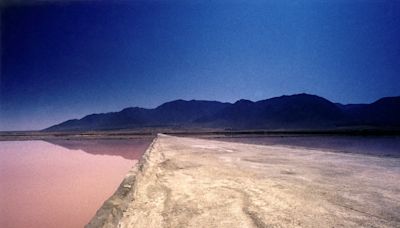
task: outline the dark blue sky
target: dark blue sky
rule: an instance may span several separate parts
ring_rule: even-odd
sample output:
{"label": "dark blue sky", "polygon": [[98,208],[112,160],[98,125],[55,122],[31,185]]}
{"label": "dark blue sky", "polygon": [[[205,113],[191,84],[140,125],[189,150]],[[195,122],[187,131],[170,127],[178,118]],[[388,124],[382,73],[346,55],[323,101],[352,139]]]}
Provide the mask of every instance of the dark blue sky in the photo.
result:
{"label": "dark blue sky", "polygon": [[381,97],[400,95],[400,1],[337,1],[267,1],[250,3],[226,1],[209,1],[205,3],[190,1],[128,1],[109,3],[99,2],[23,5],[7,7],[1,10],[2,59],[0,85],[0,130],[41,129],[70,118],[79,118],[89,113],[115,111],[130,106],[154,107],[164,102],[176,99],[201,99],[227,101],[232,102],[241,98],[257,100],[288,94],[305,92],[322,96],[335,102],[348,103],[369,103]]}

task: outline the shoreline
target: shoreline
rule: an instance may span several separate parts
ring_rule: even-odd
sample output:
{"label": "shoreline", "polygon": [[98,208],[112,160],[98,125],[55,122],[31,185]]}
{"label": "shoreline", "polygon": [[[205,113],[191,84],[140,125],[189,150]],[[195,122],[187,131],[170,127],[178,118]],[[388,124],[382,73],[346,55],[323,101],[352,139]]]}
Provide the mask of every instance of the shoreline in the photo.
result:
{"label": "shoreline", "polygon": [[108,227],[116,227],[128,205],[133,199],[133,192],[137,183],[138,176],[146,169],[147,163],[154,146],[156,142],[158,137],[155,137],[138,162],[133,165],[126,175],[117,189],[103,204],[97,211],[93,217],[85,227],[85,228]]}
{"label": "shoreline", "polygon": [[278,130],[248,129],[239,130],[229,129],[188,129],[178,130],[151,128],[150,129],[132,130],[107,130],[85,131],[65,131],[59,132],[37,131],[0,131],[0,141],[34,140],[59,139],[125,139],[141,137],[155,137],[159,132],[173,136],[190,137],[196,136],[197,137],[238,137],[273,136],[289,137],[294,136],[367,136],[400,136],[400,129],[376,129],[372,128],[338,129],[296,129]]}

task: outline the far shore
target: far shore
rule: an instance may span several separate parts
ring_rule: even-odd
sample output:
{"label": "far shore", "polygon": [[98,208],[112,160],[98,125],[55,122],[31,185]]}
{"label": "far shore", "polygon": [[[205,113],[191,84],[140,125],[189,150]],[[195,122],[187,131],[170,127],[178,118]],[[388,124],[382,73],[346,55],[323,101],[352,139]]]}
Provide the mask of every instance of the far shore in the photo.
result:
{"label": "far shore", "polygon": [[306,135],[315,136],[322,135],[332,136],[336,135],[345,136],[400,136],[400,129],[387,129],[365,128],[343,129],[280,129],[274,130],[252,129],[241,129],[237,130],[233,129],[180,129],[158,128],[144,128],[146,129],[122,130],[107,130],[85,131],[62,131],[58,132],[40,131],[0,131],[0,141],[34,140],[61,139],[114,139],[125,139],[141,137],[154,137],[160,132],[171,135],[180,136],[187,136],[210,137],[218,136],[227,137],[256,136],[287,136]]}

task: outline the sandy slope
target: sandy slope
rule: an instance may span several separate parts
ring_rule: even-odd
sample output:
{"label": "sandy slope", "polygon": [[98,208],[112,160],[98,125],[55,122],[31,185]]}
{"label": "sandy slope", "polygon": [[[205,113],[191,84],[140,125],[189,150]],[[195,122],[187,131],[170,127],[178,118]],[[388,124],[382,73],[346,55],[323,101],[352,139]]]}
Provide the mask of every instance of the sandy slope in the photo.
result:
{"label": "sandy slope", "polygon": [[263,146],[166,136],[161,134],[147,151],[143,160],[127,176],[117,192],[99,211],[88,227],[133,227],[310,227],[400,227],[400,159],[383,158],[271,146]]}

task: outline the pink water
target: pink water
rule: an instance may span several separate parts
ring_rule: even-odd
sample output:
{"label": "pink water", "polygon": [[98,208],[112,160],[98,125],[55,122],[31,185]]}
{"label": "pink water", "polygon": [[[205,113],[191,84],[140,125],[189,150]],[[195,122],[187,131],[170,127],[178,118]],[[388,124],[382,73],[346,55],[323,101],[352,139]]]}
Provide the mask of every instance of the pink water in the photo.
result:
{"label": "pink water", "polygon": [[43,228],[50,227],[68,228],[83,227],[92,217],[107,198],[113,194],[127,172],[142,154],[150,143],[150,139],[138,141],[115,140],[65,141],[50,142],[38,141],[20,141],[0,142],[0,227],[5,228],[18,227],[39,227]]}

